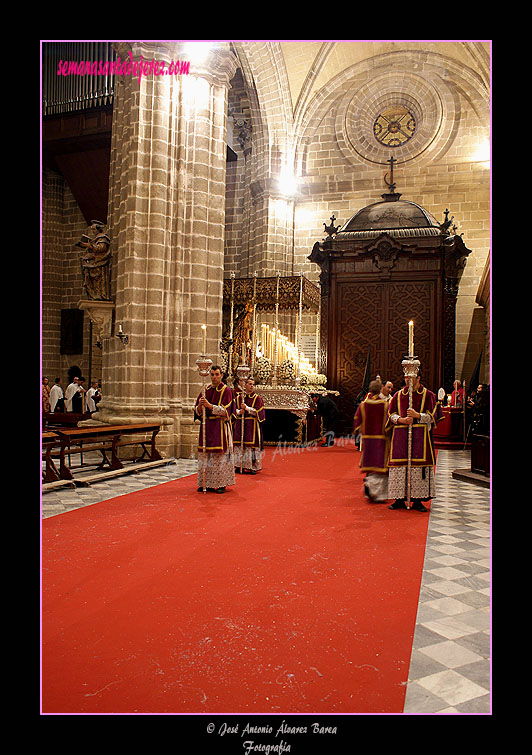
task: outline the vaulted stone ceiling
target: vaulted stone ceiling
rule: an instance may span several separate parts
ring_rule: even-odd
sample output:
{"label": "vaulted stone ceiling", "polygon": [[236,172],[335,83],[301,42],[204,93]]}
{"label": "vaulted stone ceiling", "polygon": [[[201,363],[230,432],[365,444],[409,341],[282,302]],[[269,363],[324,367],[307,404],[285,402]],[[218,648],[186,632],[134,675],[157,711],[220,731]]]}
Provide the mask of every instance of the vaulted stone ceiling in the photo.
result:
{"label": "vaulted stone ceiling", "polygon": [[490,46],[489,42],[439,42],[350,40],[328,41],[309,41],[298,40],[279,42],[285,64],[294,111],[301,95],[307,79],[311,80],[306,96],[310,98],[343,70],[357,63],[389,52],[433,52],[443,57],[447,57],[476,71],[486,85],[489,81],[489,68]]}
{"label": "vaulted stone ceiling", "polygon": [[[270,156],[281,155],[281,162],[288,164],[300,175],[304,174],[305,153],[312,141],[320,138],[326,118],[333,118],[337,144],[349,164],[383,165],[389,158],[389,145],[379,145],[374,136],[375,120],[385,107],[402,107],[412,114],[416,132],[410,142],[397,148],[394,154],[399,164],[416,159],[418,164],[428,164],[441,159],[452,150],[457,161],[476,159],[477,144],[487,144],[490,124],[490,59],[491,43],[487,41],[389,41],[311,40],[281,41],[260,40],[230,42],[240,62],[244,79],[252,96],[252,125],[256,136],[261,129],[263,144],[270,144]],[[467,110],[476,121],[466,143],[456,134]],[[273,158],[269,167],[276,165]]]}

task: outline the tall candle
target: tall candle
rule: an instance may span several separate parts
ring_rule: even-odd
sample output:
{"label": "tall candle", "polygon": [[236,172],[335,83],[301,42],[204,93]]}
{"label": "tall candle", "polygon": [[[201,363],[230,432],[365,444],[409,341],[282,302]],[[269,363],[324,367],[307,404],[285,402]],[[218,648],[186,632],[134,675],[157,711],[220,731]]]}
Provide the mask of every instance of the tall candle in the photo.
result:
{"label": "tall candle", "polygon": [[414,355],[414,325],[413,321],[409,321],[409,356],[413,357]]}
{"label": "tall candle", "polygon": [[201,327],[203,332],[203,349],[202,354],[205,355],[206,355],[206,331],[207,327],[204,323]]}

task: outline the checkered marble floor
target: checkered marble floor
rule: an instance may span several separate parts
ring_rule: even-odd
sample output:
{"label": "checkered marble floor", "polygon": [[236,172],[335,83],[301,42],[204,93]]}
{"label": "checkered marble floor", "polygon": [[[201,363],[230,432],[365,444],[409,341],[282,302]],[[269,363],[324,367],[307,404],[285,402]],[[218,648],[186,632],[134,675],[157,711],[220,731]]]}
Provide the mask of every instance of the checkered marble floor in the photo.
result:
{"label": "checkered marble floor", "polygon": [[[100,502],[146,488],[161,484],[197,472],[197,461],[193,459],[172,459],[162,466],[153,467],[137,473],[130,473],[93,483],[88,487],[61,487],[48,490],[42,494],[41,499],[42,519],[78,508]],[[86,458],[91,458],[87,453]]]}
{"label": "checkered marble floor", "polygon": [[[437,498],[432,500],[420,595],[404,709],[406,714],[488,714],[490,708],[490,490],[470,483],[452,479],[453,470],[470,468],[470,452],[439,450],[436,473]],[[59,488],[42,494],[42,518],[52,516],[195,473],[198,463],[193,459],[178,459],[161,466],[95,483],[86,488]],[[424,516],[418,512],[413,511],[404,515]]]}
{"label": "checkered marble floor", "polygon": [[404,709],[404,713],[440,713],[485,714],[490,712],[490,555],[490,489],[453,479],[452,470],[470,468],[470,452],[439,450],[436,471],[436,497],[432,500],[419,604]]}

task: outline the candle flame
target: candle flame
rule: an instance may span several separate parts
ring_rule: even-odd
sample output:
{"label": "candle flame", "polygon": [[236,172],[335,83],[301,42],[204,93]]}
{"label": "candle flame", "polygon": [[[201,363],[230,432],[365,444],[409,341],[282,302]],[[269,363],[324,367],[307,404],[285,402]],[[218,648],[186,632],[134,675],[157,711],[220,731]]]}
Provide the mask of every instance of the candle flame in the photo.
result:
{"label": "candle flame", "polygon": [[413,325],[414,323],[412,319],[410,322],[409,320],[409,325]]}
{"label": "candle flame", "polygon": [[204,324],[200,327],[204,330],[206,330],[206,327],[208,327]]}

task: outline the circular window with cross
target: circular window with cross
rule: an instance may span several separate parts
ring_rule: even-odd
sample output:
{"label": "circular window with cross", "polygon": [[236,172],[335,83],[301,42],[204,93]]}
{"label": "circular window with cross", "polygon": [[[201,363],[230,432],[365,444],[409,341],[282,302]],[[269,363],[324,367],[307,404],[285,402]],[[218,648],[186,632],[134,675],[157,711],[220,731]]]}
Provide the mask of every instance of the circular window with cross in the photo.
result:
{"label": "circular window with cross", "polygon": [[374,135],[378,142],[387,147],[397,147],[403,145],[414,135],[416,128],[416,122],[414,117],[408,109],[402,106],[396,106],[383,109],[374,122],[373,129]]}

